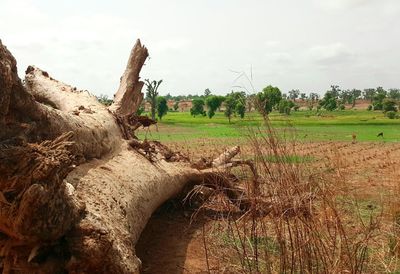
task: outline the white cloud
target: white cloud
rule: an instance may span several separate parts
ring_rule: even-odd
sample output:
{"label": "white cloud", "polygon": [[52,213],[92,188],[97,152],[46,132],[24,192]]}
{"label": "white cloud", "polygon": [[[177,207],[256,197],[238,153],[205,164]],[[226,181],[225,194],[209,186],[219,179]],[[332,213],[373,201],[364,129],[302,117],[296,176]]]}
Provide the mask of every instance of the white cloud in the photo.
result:
{"label": "white cloud", "polygon": [[314,3],[322,8],[330,10],[331,9],[335,10],[349,8],[355,7],[359,7],[364,5],[382,1],[383,0],[314,0]]}
{"label": "white cloud", "polygon": [[254,84],[258,90],[271,82],[284,90],[294,88],[313,90],[329,88],[330,79],[348,79],[348,86],[356,86],[371,73],[369,67],[379,59],[379,85],[400,86],[399,79],[392,71],[400,71],[400,64],[395,61],[400,59],[400,30],[397,26],[400,7],[400,0],[364,0],[254,1],[250,2],[226,0],[213,1],[153,0],[144,1],[132,0],[120,0],[117,5],[109,1],[0,0],[0,38],[16,57],[21,77],[27,65],[36,65],[47,71],[54,77],[78,87],[97,93],[113,94],[117,87],[131,49],[136,39],[140,38],[149,50],[151,59],[147,61],[142,73],[142,78],[165,79],[160,88],[161,93],[191,93],[202,92],[207,87],[220,94],[229,93],[234,77],[228,69],[248,70],[249,64],[253,66]]}
{"label": "white cloud", "polygon": [[335,43],[331,44],[312,47],[309,52],[312,60],[322,65],[331,65],[345,63],[354,60],[355,54],[349,49],[341,43]]}
{"label": "white cloud", "polygon": [[290,53],[286,52],[271,52],[266,54],[266,58],[271,61],[279,63],[282,62],[287,63],[292,61],[292,57]]}

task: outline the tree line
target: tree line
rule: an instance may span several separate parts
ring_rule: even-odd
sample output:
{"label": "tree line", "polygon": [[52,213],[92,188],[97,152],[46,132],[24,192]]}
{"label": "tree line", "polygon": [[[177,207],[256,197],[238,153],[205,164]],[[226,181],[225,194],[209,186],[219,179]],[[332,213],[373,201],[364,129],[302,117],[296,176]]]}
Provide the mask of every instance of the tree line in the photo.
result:
{"label": "tree line", "polygon": [[[238,116],[243,119],[246,113],[256,110],[265,117],[273,111],[288,115],[293,111],[298,111],[301,105],[307,109],[319,111],[323,109],[327,111],[344,110],[346,105],[350,105],[355,108],[356,100],[361,99],[368,100],[370,104],[367,109],[383,111],[389,119],[398,118],[397,112],[399,107],[400,95],[400,89],[394,88],[386,90],[382,87],[363,89],[342,89],[337,85],[331,85],[329,89],[321,96],[316,92],[305,93],[297,89],[293,89],[283,94],[280,89],[269,84],[259,92],[254,94],[248,94],[243,91],[232,91],[224,96],[216,95],[208,88],[205,90],[203,95],[185,95],[173,96],[168,93],[166,96],[159,96],[158,89],[162,81],[151,80],[145,79],[146,93],[146,101],[150,103],[150,110],[151,118],[156,120],[156,114],[160,120],[166,115],[168,111],[177,111],[179,107],[179,102],[183,100],[189,100],[193,103],[189,113],[194,117],[201,115],[206,116],[212,119],[217,111],[223,110],[230,123],[233,116]],[[112,101],[103,95],[98,97],[100,101],[108,106]],[[172,109],[168,108],[167,100],[174,100],[175,103]],[[138,111],[138,115],[144,111],[144,105]]]}

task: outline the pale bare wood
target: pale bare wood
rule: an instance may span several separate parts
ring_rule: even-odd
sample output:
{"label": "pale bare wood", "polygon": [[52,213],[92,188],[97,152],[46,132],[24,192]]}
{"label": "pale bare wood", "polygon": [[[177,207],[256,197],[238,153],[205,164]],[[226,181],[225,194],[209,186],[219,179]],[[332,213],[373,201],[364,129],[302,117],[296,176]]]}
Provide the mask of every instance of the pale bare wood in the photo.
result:
{"label": "pale bare wood", "polygon": [[110,106],[110,110],[114,112],[117,116],[127,116],[135,113],[139,107],[143,99],[143,95],[141,91],[144,84],[140,79],[139,75],[142,67],[144,63],[148,56],[148,51],[146,47],[142,46],[139,38],[131,51],[126,68],[121,78],[120,85],[114,97],[114,103]]}

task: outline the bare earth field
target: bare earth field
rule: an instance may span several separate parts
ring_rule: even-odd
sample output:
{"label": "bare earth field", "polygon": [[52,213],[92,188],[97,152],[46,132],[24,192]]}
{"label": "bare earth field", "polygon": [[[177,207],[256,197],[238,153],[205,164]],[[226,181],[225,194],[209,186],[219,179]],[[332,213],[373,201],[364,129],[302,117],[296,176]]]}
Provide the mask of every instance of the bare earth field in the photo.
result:
{"label": "bare earth field", "polygon": [[[381,215],[381,224],[379,231],[382,235],[377,238],[376,246],[387,246],[387,236],[393,216],[391,211],[397,203],[400,156],[400,143],[370,142],[357,142],[359,143],[327,141],[323,142],[302,142],[296,144],[294,150],[297,156],[308,161],[303,162],[314,169],[318,169],[322,172],[331,172],[340,180],[336,183],[345,189],[346,197],[341,198],[352,197],[357,203],[357,209],[361,218],[367,217],[373,214]],[[226,262],[226,251],[221,243],[221,235],[213,232],[218,223],[212,214],[205,212],[200,213],[191,221],[192,210],[186,209],[171,210],[171,205],[163,208],[156,213],[146,228],[138,248],[144,265],[144,273],[208,273],[207,268],[205,247],[207,247],[209,268],[213,272],[222,272],[229,273],[233,272],[226,267],[233,262]],[[251,150],[244,139],[200,138],[187,143],[180,141],[172,141],[167,144],[176,150],[185,151],[194,161],[204,154],[211,158],[234,144],[240,144],[242,149],[241,157],[248,158],[251,154]],[[392,259],[388,261],[386,257],[388,248],[384,247],[380,251],[372,254],[377,264],[377,272],[394,273],[397,269],[397,261]],[[206,231],[205,237],[202,230]],[[153,253],[146,251],[151,249]]]}

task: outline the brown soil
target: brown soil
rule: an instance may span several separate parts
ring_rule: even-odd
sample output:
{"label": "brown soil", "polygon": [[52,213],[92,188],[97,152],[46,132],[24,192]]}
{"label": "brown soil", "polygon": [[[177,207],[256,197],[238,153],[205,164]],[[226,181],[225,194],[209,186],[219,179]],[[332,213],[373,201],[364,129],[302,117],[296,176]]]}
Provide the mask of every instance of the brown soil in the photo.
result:
{"label": "brown soil", "polygon": [[[314,160],[311,164],[315,169],[328,170],[330,166],[335,166],[334,172],[340,172],[350,195],[354,195],[358,199],[380,202],[386,212],[390,210],[390,204],[398,190],[398,181],[400,170],[396,167],[400,166],[400,144],[396,143],[365,142],[353,144],[349,142],[312,142],[299,144],[296,150],[299,155],[311,156]],[[167,210],[163,209],[154,215],[144,231],[137,247],[138,256],[142,259],[144,268],[143,273],[208,273],[202,232],[203,226],[209,227],[216,225],[216,221],[202,217],[197,218],[190,224],[190,213],[182,210]],[[216,142],[214,147],[208,144],[214,143],[209,139],[204,146],[205,140],[197,140],[192,143],[188,149],[192,155],[210,155],[215,154],[221,150],[221,143]],[[218,268],[218,258],[214,258],[209,261],[211,271]],[[247,155],[251,154],[250,148],[244,145],[241,152]],[[183,144],[175,143],[175,147],[181,149]]]}
{"label": "brown soil", "polygon": [[141,258],[143,264],[142,273],[167,273],[171,274],[190,273],[207,273],[207,266],[205,258],[205,252],[202,235],[202,227],[205,222],[204,218],[197,218],[191,223],[190,212],[179,209],[170,210],[169,205],[171,204],[166,204],[153,215],[142,234],[140,240],[136,246],[138,258]]}

